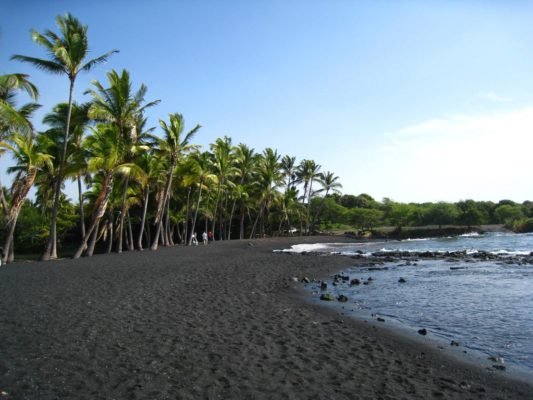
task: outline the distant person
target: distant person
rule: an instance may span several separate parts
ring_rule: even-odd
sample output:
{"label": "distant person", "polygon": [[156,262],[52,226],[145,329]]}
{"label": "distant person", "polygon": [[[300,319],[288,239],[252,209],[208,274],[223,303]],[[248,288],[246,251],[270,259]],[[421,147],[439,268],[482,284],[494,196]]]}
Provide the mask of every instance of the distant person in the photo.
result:
{"label": "distant person", "polygon": [[4,252],[3,247],[0,247],[0,266],[2,266],[4,256]]}
{"label": "distant person", "polygon": [[191,244],[198,246],[196,245],[198,245],[197,234],[195,231],[192,235],[191,240]]}
{"label": "distant person", "polygon": [[202,236],[203,244],[206,245],[208,244],[208,234],[204,231],[202,234]]}
{"label": "distant person", "polygon": [[212,231],[208,231],[208,240],[209,242],[213,241],[213,235]]}

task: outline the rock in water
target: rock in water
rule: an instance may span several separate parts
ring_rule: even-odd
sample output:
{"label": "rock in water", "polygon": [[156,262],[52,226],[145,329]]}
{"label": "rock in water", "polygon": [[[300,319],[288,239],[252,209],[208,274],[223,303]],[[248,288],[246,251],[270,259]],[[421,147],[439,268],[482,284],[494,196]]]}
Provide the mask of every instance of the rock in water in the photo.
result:
{"label": "rock in water", "polygon": [[338,296],[337,299],[340,302],[346,302],[348,301],[348,297],[344,295],[342,295],[342,294]]}
{"label": "rock in water", "polygon": [[427,335],[427,330],[424,328],[420,329],[419,328],[418,333],[421,335]]}
{"label": "rock in water", "polygon": [[327,288],[327,283],[323,281],[321,283],[320,289],[321,287],[321,290],[326,290]]}
{"label": "rock in water", "polygon": [[320,297],[320,300],[327,301],[333,301],[335,300],[334,296],[328,293],[324,294],[323,293]]}
{"label": "rock in water", "polygon": [[361,281],[359,279],[355,278],[350,281],[350,285],[360,285],[361,283]]}
{"label": "rock in water", "polygon": [[400,277],[398,282],[401,283],[406,283],[406,280],[402,277]]}

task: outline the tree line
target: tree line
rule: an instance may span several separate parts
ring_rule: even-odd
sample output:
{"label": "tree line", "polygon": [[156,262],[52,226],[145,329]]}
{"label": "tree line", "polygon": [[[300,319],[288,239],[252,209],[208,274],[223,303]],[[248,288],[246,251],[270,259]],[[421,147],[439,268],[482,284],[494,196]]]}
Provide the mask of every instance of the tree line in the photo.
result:
{"label": "tree line", "polygon": [[[59,31],[32,32],[32,40],[46,51],[48,59],[16,54],[12,58],[48,72],[68,78],[68,101],[56,105],[43,119],[46,130],[37,132],[32,122],[32,115],[38,108],[39,91],[27,74],[14,73],[0,76],[0,156],[8,152],[15,163],[7,169],[15,176],[10,187],[0,186],[1,221],[5,228],[1,234],[5,262],[14,261],[15,247],[27,252],[40,251],[42,260],[56,259],[60,251],[69,252],[76,258],[84,255],[91,256],[95,251],[108,252],[149,248],[155,250],[161,245],[190,244],[195,231],[211,231],[215,240],[239,239],[293,232],[296,228],[305,234],[313,231],[324,207],[310,208],[318,194],[327,197],[342,187],[334,173],[323,170],[315,161],[304,159],[297,163],[295,157],[280,154],[272,148],[257,151],[242,143],[234,144],[230,137],[217,138],[206,151],[192,142],[202,126],[186,128],[184,116],[177,112],[159,120],[160,134],[147,124],[146,110],[157,105],[160,100],[147,100],[147,88],[144,84],[135,89],[128,70],[107,72],[107,82],[93,81],[84,93],[92,98],[87,104],[75,101],[76,80],[79,74],[91,70],[109,59],[118,50],[112,50],[96,58],[88,59],[88,28],[70,13],[56,18]],[[63,190],[68,181],[76,182],[78,190],[77,203],[66,197]],[[23,92],[33,101],[18,107],[15,101]],[[35,187],[35,198],[30,200],[27,193]]]}
{"label": "tree line", "polygon": [[353,195],[332,194],[325,199],[317,199],[312,207],[318,207],[322,208],[321,217],[322,227],[327,228],[338,226],[351,227],[361,231],[371,231],[377,227],[390,226],[400,229],[405,227],[422,226],[436,226],[440,228],[446,225],[458,225],[471,228],[483,225],[498,224],[504,224],[507,228],[517,232],[533,232],[533,202],[529,201],[519,203],[509,200],[502,200],[496,203],[491,201],[462,200],[454,203],[449,202],[425,203],[400,203],[385,197],[380,203],[367,194]]}

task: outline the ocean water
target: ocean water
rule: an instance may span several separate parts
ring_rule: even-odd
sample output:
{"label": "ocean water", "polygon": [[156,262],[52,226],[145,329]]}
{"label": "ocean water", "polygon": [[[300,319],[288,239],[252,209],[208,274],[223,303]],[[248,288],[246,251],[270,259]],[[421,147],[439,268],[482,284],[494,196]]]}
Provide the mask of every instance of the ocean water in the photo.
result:
{"label": "ocean water", "polygon": [[[375,318],[380,317],[389,323],[396,324],[415,332],[422,327],[428,330],[428,336],[449,343],[453,340],[461,345],[459,349],[480,355],[486,358],[495,357],[506,366],[525,373],[533,380],[533,265],[521,263],[518,255],[529,255],[533,250],[533,234],[490,233],[447,238],[381,242],[358,244],[334,244],[297,245],[283,251],[300,252],[306,251],[346,255],[361,254],[369,256],[372,252],[403,251],[419,252],[430,251],[438,252],[459,251],[474,253],[480,250],[501,255],[498,261],[448,260],[444,259],[428,260],[421,258],[414,263],[400,261],[384,264],[385,269],[366,268],[357,266],[344,271],[344,275],[366,281],[371,277],[371,282],[366,285],[351,286],[346,283],[334,287],[329,280],[327,291],[335,295],[343,294],[349,298],[348,302],[343,304],[345,311],[357,317]],[[317,285],[309,284],[310,289],[317,290]],[[406,283],[399,283],[400,276],[405,279]]]}

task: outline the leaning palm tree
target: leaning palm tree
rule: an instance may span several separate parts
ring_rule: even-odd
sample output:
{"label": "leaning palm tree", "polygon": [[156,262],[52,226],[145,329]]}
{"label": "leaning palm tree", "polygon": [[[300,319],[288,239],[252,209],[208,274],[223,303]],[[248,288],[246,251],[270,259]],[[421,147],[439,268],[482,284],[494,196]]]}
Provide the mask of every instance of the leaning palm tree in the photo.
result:
{"label": "leaning palm tree", "polygon": [[171,191],[171,187],[173,180],[173,175],[179,160],[183,153],[184,153],[196,147],[189,143],[201,126],[197,124],[193,129],[184,135],[184,128],[185,124],[183,116],[179,113],[169,114],[169,124],[162,120],[159,121],[165,137],[159,141],[159,150],[168,160],[168,169],[166,173],[164,190],[158,201],[156,213],[155,222],[157,224],[156,231],[151,247],[152,251],[158,249],[159,237],[163,224],[163,214],[169,200]]}
{"label": "leaning palm tree", "polygon": [[87,159],[88,170],[98,175],[100,183],[100,190],[94,202],[91,220],[88,228],[80,246],[76,252],[73,258],[79,258],[87,247],[88,242],[95,230],[98,226],[107,209],[109,198],[113,188],[114,178],[118,175],[132,174],[132,171],[139,168],[133,164],[126,164],[122,163],[123,157],[123,151],[119,133],[115,126],[100,124],[94,129],[92,134],[85,139],[84,146],[88,150]]}
{"label": "leaning palm tree", "polygon": [[[110,85],[106,88],[98,81],[92,81],[93,89],[89,89],[84,93],[92,95],[93,103],[89,111],[90,117],[100,122],[105,122],[115,125],[118,130],[124,151],[124,163],[132,163],[138,153],[149,150],[144,143],[143,129],[146,120],[143,116],[144,111],[148,108],[158,104],[160,100],[145,103],[147,88],[143,83],[137,91],[133,91],[129,72],[125,69],[119,74],[115,69],[106,74]],[[125,176],[122,185],[122,199],[117,241],[117,252],[122,252],[122,246],[124,222],[127,211],[126,204],[130,176]]]}
{"label": "leaning palm tree", "polygon": [[0,148],[4,148],[11,152],[12,156],[18,165],[8,168],[7,172],[15,172],[16,174],[11,190],[11,204],[7,217],[6,230],[7,228],[6,240],[4,244],[4,255],[3,262],[13,261],[14,252],[12,251],[14,231],[19,213],[29,191],[33,185],[38,172],[43,166],[51,162],[51,156],[47,154],[42,153],[38,147],[33,134],[15,134],[11,139],[11,144],[4,142],[0,142]]}
{"label": "leaning palm tree", "polygon": [[[16,97],[19,92],[24,92],[30,96],[33,100],[37,100],[38,96],[38,92],[37,87],[28,80],[28,75],[22,74],[10,74],[0,76],[0,141],[7,140],[15,132],[22,132],[26,134],[33,134],[33,127],[30,121],[31,114],[41,106],[36,103],[28,103],[19,108],[16,105]],[[7,216],[8,208],[3,189],[2,183],[0,181],[0,202],[4,215]]]}
{"label": "leaning palm tree", "polygon": [[34,30],[31,31],[33,41],[44,48],[51,59],[44,59],[20,55],[13,55],[12,59],[32,64],[38,68],[52,74],[65,75],[69,78],[69,92],[67,120],[64,134],[62,156],[59,162],[58,178],[54,190],[54,200],[52,210],[49,240],[45,252],[42,257],[43,260],[53,259],[57,258],[56,230],[57,220],[57,214],[63,177],[63,171],[66,159],[68,138],[70,130],[71,115],[75,82],[80,71],[87,72],[97,65],[107,61],[110,56],[119,51],[113,50],[90,60],[86,60],[89,52],[88,37],[87,33],[88,27],[84,25],[75,17],[68,13],[64,16],[57,16],[56,21],[61,34],[48,30],[42,34]]}

